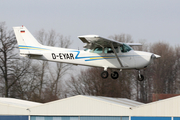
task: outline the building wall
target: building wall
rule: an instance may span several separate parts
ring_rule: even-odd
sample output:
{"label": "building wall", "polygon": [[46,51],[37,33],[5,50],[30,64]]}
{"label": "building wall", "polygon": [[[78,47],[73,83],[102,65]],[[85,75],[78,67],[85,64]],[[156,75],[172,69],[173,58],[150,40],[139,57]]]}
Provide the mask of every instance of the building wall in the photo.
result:
{"label": "building wall", "polygon": [[173,120],[180,120],[180,117],[174,117]]}
{"label": "building wall", "polygon": [[51,116],[31,116],[31,120],[79,120],[79,117],[75,116],[74,117],[62,116],[53,116],[55,117]]}
{"label": "building wall", "polygon": [[139,116],[141,117],[131,117],[131,120],[171,120],[173,118],[169,117],[143,117]]}
{"label": "building wall", "polygon": [[28,116],[0,116],[0,120],[28,120]]}
{"label": "building wall", "polygon": [[129,120],[129,117],[119,116],[82,116],[81,115],[80,120]]}
{"label": "building wall", "polygon": [[180,117],[152,117],[148,116],[148,117],[137,116],[133,116],[132,118],[131,116],[131,120],[180,120]]}
{"label": "building wall", "polygon": [[129,117],[125,117],[123,116],[124,117],[118,116],[78,116],[80,117],[76,116],[72,117],[73,116],[31,116],[31,120],[129,120]]}

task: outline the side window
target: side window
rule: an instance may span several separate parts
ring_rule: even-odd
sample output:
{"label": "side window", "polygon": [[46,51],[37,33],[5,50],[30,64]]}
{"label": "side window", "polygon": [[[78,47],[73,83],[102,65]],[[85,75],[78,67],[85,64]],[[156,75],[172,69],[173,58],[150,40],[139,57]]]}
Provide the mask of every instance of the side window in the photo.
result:
{"label": "side window", "polygon": [[[107,47],[104,49],[104,53],[114,53],[112,48],[111,47]],[[117,54],[119,52],[118,47],[114,47]]]}
{"label": "side window", "polygon": [[119,48],[118,47],[114,47],[117,54],[118,52],[119,54]]}
{"label": "side window", "polygon": [[103,53],[103,51],[102,47],[98,47],[94,49],[94,53]]}

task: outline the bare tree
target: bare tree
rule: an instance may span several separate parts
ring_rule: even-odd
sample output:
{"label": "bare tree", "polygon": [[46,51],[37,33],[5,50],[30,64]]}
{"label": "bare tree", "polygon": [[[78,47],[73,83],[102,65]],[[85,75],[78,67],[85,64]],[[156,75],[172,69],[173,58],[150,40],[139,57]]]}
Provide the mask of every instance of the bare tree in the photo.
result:
{"label": "bare tree", "polygon": [[[63,77],[64,76],[66,75],[68,70],[72,67],[72,65],[63,63],[56,63],[56,68],[52,70],[52,68],[50,68],[50,71],[56,70],[52,73],[51,71],[51,76],[53,80],[51,88],[52,86],[53,90],[52,88],[51,92],[54,92],[55,96],[58,92],[59,87],[58,86],[60,81]],[[71,44],[70,38],[68,37],[64,37],[63,35],[59,35],[58,38],[58,44],[59,42],[58,46],[62,48],[68,48]],[[53,74],[54,73],[56,74]]]}
{"label": "bare tree", "polygon": [[0,69],[1,83],[5,84],[3,85],[5,92],[4,90],[4,94],[7,98],[9,95],[9,91],[12,86],[26,73],[27,67],[21,68],[18,65],[20,64],[16,64],[17,54],[13,51],[16,51],[17,50],[15,37],[13,31],[7,31],[7,29],[5,25],[5,22],[1,22],[0,25]]}
{"label": "bare tree", "polygon": [[172,88],[174,86],[174,82],[176,79],[176,75],[174,74],[175,70],[176,57],[175,54],[175,49],[168,44],[163,42],[159,42],[159,43],[152,44],[151,51],[160,55],[161,55],[161,59],[157,60],[154,63],[153,70],[154,68],[154,73],[155,73],[153,77],[154,79],[154,89],[156,93],[166,93],[171,94],[173,93]]}
{"label": "bare tree", "polygon": [[180,92],[180,46],[179,45],[175,47],[175,56],[176,60],[174,64],[175,68],[174,66],[174,74],[176,77],[176,79],[174,83],[173,89],[173,93],[175,94],[179,94]]}
{"label": "bare tree", "polygon": [[[44,61],[39,61],[39,63],[41,70],[41,74],[39,78],[40,83],[39,90],[39,96],[38,96],[40,101],[45,102],[50,101],[56,99],[60,96],[61,90],[59,89],[61,89],[58,85],[62,84],[61,81],[63,77],[67,72],[71,66],[72,65],[61,63],[56,63]],[[37,32],[36,37],[42,44],[50,46],[56,46],[60,47],[67,48],[71,45],[71,41],[69,37],[64,37],[64,36],[57,33],[53,30],[47,32],[43,29]]]}
{"label": "bare tree", "polygon": [[21,69],[26,68],[27,68],[25,74],[21,77],[19,77],[15,84],[14,84],[10,90],[10,97],[13,97],[23,99],[31,100],[35,93],[36,93],[38,86],[39,88],[40,83],[38,81],[38,77],[40,76],[40,72],[39,68],[37,64],[32,65],[30,60],[26,58],[22,58],[20,59],[15,61],[15,64],[19,66],[18,68],[17,66],[14,72],[14,76],[16,79],[16,77],[21,70]]}

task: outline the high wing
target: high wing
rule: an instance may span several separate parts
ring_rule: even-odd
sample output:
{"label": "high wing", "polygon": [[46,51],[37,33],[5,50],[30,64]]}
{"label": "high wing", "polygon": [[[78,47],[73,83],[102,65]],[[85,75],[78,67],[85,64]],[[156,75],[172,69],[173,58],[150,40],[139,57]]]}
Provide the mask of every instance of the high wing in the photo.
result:
{"label": "high wing", "polygon": [[110,47],[110,43],[113,43],[114,46],[116,46],[120,44],[124,44],[123,43],[110,39],[102,37],[98,35],[87,35],[83,36],[78,36],[79,40],[80,38],[82,42],[87,44],[83,47],[85,48],[92,49],[98,46],[105,47]]}
{"label": "high wing", "polygon": [[[79,39],[84,43],[85,43],[87,44],[83,47],[85,48],[92,49],[98,46],[100,46],[104,48],[105,47],[111,47],[111,45],[112,43],[115,48],[116,46],[124,44],[124,43],[120,42],[107,38],[102,37],[98,35],[85,35],[83,36],[78,36]],[[134,46],[138,46],[143,44],[140,43],[126,43],[127,45]]]}

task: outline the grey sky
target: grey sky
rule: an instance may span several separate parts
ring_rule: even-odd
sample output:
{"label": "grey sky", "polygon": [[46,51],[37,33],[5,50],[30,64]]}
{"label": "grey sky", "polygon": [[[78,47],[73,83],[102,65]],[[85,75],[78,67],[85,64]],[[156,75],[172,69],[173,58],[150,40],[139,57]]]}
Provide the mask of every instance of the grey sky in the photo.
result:
{"label": "grey sky", "polygon": [[132,36],[133,40],[137,42],[141,39],[146,39],[148,43],[152,43],[156,41],[165,41],[173,45],[180,44],[180,0],[0,0],[0,22],[5,21],[10,30],[13,26],[19,26],[23,25],[27,27],[32,34],[35,34],[38,30],[42,29],[49,30],[53,29],[62,34],[66,36],[70,36],[73,41],[72,48],[82,48],[83,44],[77,37],[77,36],[89,34],[97,34],[102,36],[107,37],[111,35],[124,33]]}

